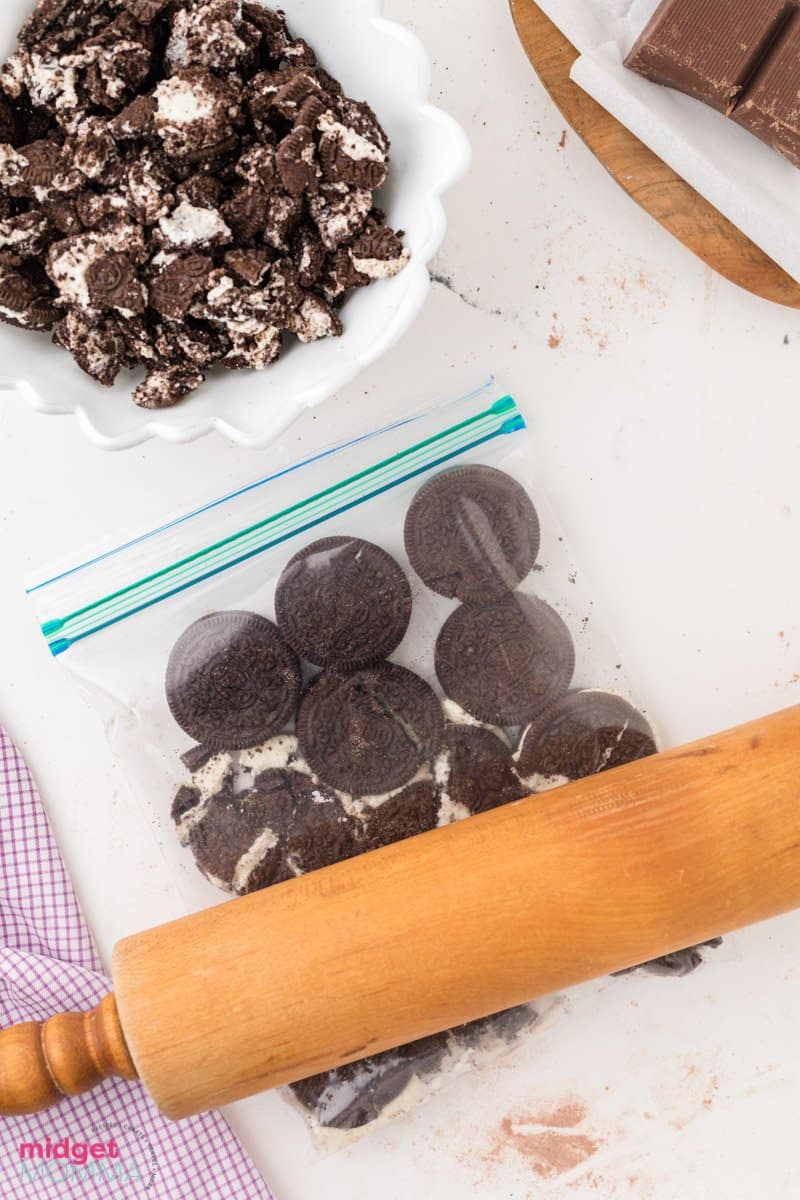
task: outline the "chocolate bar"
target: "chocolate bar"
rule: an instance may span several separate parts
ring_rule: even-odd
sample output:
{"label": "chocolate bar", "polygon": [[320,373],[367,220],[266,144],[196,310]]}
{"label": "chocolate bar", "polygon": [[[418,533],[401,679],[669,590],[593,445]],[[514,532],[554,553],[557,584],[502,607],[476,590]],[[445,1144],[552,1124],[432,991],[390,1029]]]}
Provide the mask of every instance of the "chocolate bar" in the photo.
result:
{"label": "chocolate bar", "polygon": [[795,166],[800,166],[800,10],[796,10],[780,35],[767,60],[761,68],[733,113],[733,119],[789,159]]}
{"label": "chocolate bar", "polygon": [[783,28],[796,10],[792,0],[664,0],[624,61],[626,66],[654,82],[676,89],[706,103],[718,111],[729,115]]}

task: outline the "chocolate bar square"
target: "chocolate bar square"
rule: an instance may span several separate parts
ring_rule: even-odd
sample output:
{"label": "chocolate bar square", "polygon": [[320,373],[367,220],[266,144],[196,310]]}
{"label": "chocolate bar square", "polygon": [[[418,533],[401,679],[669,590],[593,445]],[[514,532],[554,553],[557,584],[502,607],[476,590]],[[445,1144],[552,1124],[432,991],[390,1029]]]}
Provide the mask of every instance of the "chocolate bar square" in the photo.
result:
{"label": "chocolate bar square", "polygon": [[795,9],[793,0],[664,0],[624,61],[627,67],[653,81],[685,93],[726,114],[730,114],[738,99]]}
{"label": "chocolate bar square", "polygon": [[796,166],[800,166],[800,10],[796,10],[780,35],[768,58],[756,75],[733,114],[733,120],[780,152]]}

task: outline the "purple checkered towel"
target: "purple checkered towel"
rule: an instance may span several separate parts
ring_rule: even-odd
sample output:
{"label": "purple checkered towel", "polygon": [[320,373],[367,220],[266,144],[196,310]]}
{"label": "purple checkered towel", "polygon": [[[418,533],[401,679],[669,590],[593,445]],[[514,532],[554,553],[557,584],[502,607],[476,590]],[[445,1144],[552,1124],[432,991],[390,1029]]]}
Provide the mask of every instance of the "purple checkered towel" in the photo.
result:
{"label": "purple checkered towel", "polygon": [[[91,1094],[69,1100],[41,1115],[0,1120],[0,1194],[4,1200],[24,1200],[146,1197],[153,1200],[272,1200],[272,1194],[218,1112],[174,1124],[161,1117],[140,1084],[111,1079]],[[0,1028],[27,1021],[42,1021],[58,1012],[88,1010],[97,1004],[110,988],[25,761],[0,728]]]}

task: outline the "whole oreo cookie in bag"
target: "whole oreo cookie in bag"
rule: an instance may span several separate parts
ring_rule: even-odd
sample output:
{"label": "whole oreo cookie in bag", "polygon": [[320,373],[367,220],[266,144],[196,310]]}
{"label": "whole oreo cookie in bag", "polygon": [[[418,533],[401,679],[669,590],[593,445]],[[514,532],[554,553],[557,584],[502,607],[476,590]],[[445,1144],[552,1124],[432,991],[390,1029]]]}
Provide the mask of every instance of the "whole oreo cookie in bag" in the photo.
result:
{"label": "whole oreo cookie in bag", "polygon": [[533,568],[540,546],[540,528],[537,513],[527,493],[517,481],[502,471],[483,465],[471,465],[454,469],[432,479],[417,493],[409,509],[405,524],[405,546],[412,566],[429,588],[438,594],[470,604],[483,604],[499,599],[516,588]]}
{"label": "whole oreo cookie in bag", "polygon": [[518,770],[525,779],[536,775],[577,780],[656,753],[657,747],[653,731],[643,715],[625,699],[612,693],[596,690],[571,691],[524,731],[518,754]]}
{"label": "whole oreo cookie in bag", "polygon": [[167,700],[173,716],[182,729],[195,740],[212,749],[242,749],[257,745],[284,728],[293,716],[300,693],[301,679],[297,656],[285,642],[274,624],[258,614],[236,611],[224,611],[202,617],[188,628],[176,642],[169,659],[166,677]]}
{"label": "whole oreo cookie in bag", "polygon": [[410,586],[401,568],[391,556],[377,545],[356,537],[331,537],[314,542],[294,556],[283,571],[276,590],[275,605],[278,625],[287,642],[306,660],[326,670],[354,670],[387,658],[402,641],[411,619],[412,599]]}
{"label": "whole oreo cookie in bag", "polygon": [[479,721],[500,726],[515,726],[531,721],[567,691],[575,668],[574,646],[568,628],[554,609],[536,597],[514,593],[499,602],[477,606],[462,606],[447,619],[438,637],[435,650],[435,667],[438,678],[448,696]]}
{"label": "whole oreo cookie in bag", "polygon": [[313,683],[301,703],[298,715],[298,736],[301,752],[313,772],[326,784],[353,796],[380,795],[402,787],[411,780],[421,766],[433,756],[442,741],[444,722],[439,701],[430,686],[411,671],[391,663],[383,663],[344,677],[325,673]]}

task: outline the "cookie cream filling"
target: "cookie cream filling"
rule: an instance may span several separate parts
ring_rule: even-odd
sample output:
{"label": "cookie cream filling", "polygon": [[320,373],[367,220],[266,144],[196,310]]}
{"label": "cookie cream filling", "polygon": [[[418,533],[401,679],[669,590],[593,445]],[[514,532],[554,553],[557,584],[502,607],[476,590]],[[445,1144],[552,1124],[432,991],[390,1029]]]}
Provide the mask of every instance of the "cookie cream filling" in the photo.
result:
{"label": "cookie cream filling", "polygon": [[221,791],[233,768],[233,758],[229,752],[220,752],[212,757],[200,768],[192,774],[190,787],[197,792],[197,804],[185,813],[176,826],[179,839],[182,844],[186,844],[191,830],[202,821],[211,800]]}
{"label": "cookie cream filling", "polygon": [[77,93],[77,74],[74,67],[64,67],[57,60],[45,58],[33,50],[28,56],[20,57],[21,77],[28,90],[31,101],[35,106],[45,107],[51,104],[57,109],[73,109],[78,107],[79,101]]}
{"label": "cookie cream filling", "polygon": [[2,90],[10,97],[19,98],[25,87],[25,68],[21,53],[16,53],[7,59],[0,70],[0,83],[2,83]]}
{"label": "cookie cream filling", "polygon": [[537,794],[562,787],[572,781],[567,776],[559,775],[544,775],[536,773],[529,776],[522,776],[518,771],[518,775],[523,786],[530,789],[531,794]]}
{"label": "cookie cream filling", "polygon": [[169,217],[162,217],[159,221],[159,228],[166,239],[173,245],[185,248],[206,245],[214,241],[231,239],[231,231],[217,210],[197,207],[184,200]]}
{"label": "cookie cream filling", "polygon": [[445,750],[440,753],[433,762],[433,780],[440,792],[440,802],[437,826],[442,827],[467,818],[471,815],[466,806],[452,800],[448,790],[452,771],[452,766],[449,752]]}
{"label": "cookie cream filling", "polygon": [[7,187],[16,187],[22,182],[22,173],[29,164],[27,157],[17,152],[10,144],[0,144],[0,185]]}
{"label": "cookie cream filling", "polygon": [[241,357],[246,359],[252,369],[262,370],[277,358],[282,345],[280,330],[274,326],[262,327],[245,335],[229,325],[232,341],[232,349],[222,362],[234,361]]}
{"label": "cookie cream filling", "polygon": [[491,730],[510,750],[511,743],[504,730],[500,727],[482,722],[476,719],[455,701],[445,697],[442,701],[442,709],[446,722],[453,725],[472,727]]}
{"label": "cookie cream filling", "polygon": [[330,336],[334,328],[335,322],[332,313],[314,297],[307,297],[301,306],[298,315],[299,319],[295,328],[296,336],[303,342],[309,342],[319,340]]}
{"label": "cookie cream filling", "polygon": [[[247,44],[236,34],[234,25],[231,21],[218,19],[213,5],[205,4],[192,11],[179,11],[175,17],[170,38],[165,51],[165,58],[176,67],[186,66],[193,62],[220,68],[226,60],[231,66],[247,49]],[[207,39],[202,56],[190,56],[190,40],[205,34]],[[233,15],[233,21],[241,22],[242,18],[241,2]]]}
{"label": "cookie cream filling", "polygon": [[27,316],[25,310],[18,311],[10,308],[4,305],[0,305],[0,314],[11,323],[27,327],[31,322]]}
{"label": "cookie cream filling", "polygon": [[267,826],[252,845],[238,861],[233,874],[232,885],[234,891],[241,893],[246,887],[253,872],[259,865],[266,854],[277,846],[279,839],[272,829]]}
{"label": "cookie cream filling", "polygon": [[410,260],[410,253],[406,251],[399,257],[387,259],[367,258],[360,258],[351,254],[353,265],[358,272],[374,281],[393,277],[403,270]]}
{"label": "cookie cream filling", "polygon": [[352,235],[356,229],[362,226],[371,209],[372,201],[371,193],[359,190],[341,195],[341,199],[314,197],[309,198],[309,208],[316,223],[325,246],[329,249],[335,249]]}
{"label": "cookie cream filling", "polygon": [[286,734],[276,736],[259,746],[239,752],[238,763],[240,768],[256,776],[268,770],[284,770],[291,766],[300,771],[301,765],[306,768],[302,773],[310,773],[300,756],[297,736]]}
{"label": "cookie cream filling", "polygon": [[198,85],[178,77],[174,77],[160,83],[153,92],[157,105],[156,114],[157,120],[164,125],[182,130],[185,126],[211,118],[215,114],[216,104],[214,98]]}
{"label": "cookie cream filling", "polygon": [[36,229],[26,228],[19,228],[14,225],[14,219],[7,221],[0,221],[0,247],[13,247],[18,246],[28,240],[36,233]]}
{"label": "cookie cream filling", "polygon": [[387,801],[402,793],[407,789],[419,783],[435,782],[435,777],[428,763],[422,765],[412,778],[399,787],[385,793],[362,796],[356,800],[347,794],[340,792],[335,793],[343,805],[350,814],[361,817],[369,810],[374,810],[379,808]]}
{"label": "cookie cream filling", "polygon": [[[60,61],[61,67],[72,71],[75,78],[75,70],[96,65],[102,77],[108,96],[112,99],[118,100],[123,97],[128,87],[128,81],[116,69],[119,62],[125,63],[125,56],[143,52],[143,46],[141,42],[121,39],[114,44],[113,49],[103,46],[92,46],[83,52],[65,56]],[[79,103],[76,94],[74,104]]]}
{"label": "cookie cream filling", "polygon": [[368,160],[384,164],[388,157],[381,149],[368,139],[335,119],[329,109],[319,118],[318,125],[319,130],[335,138],[343,152],[354,161]]}
{"label": "cookie cream filling", "polygon": [[207,303],[213,306],[217,305],[230,293],[236,290],[236,286],[232,277],[225,274],[215,286],[211,288],[207,294]]}

